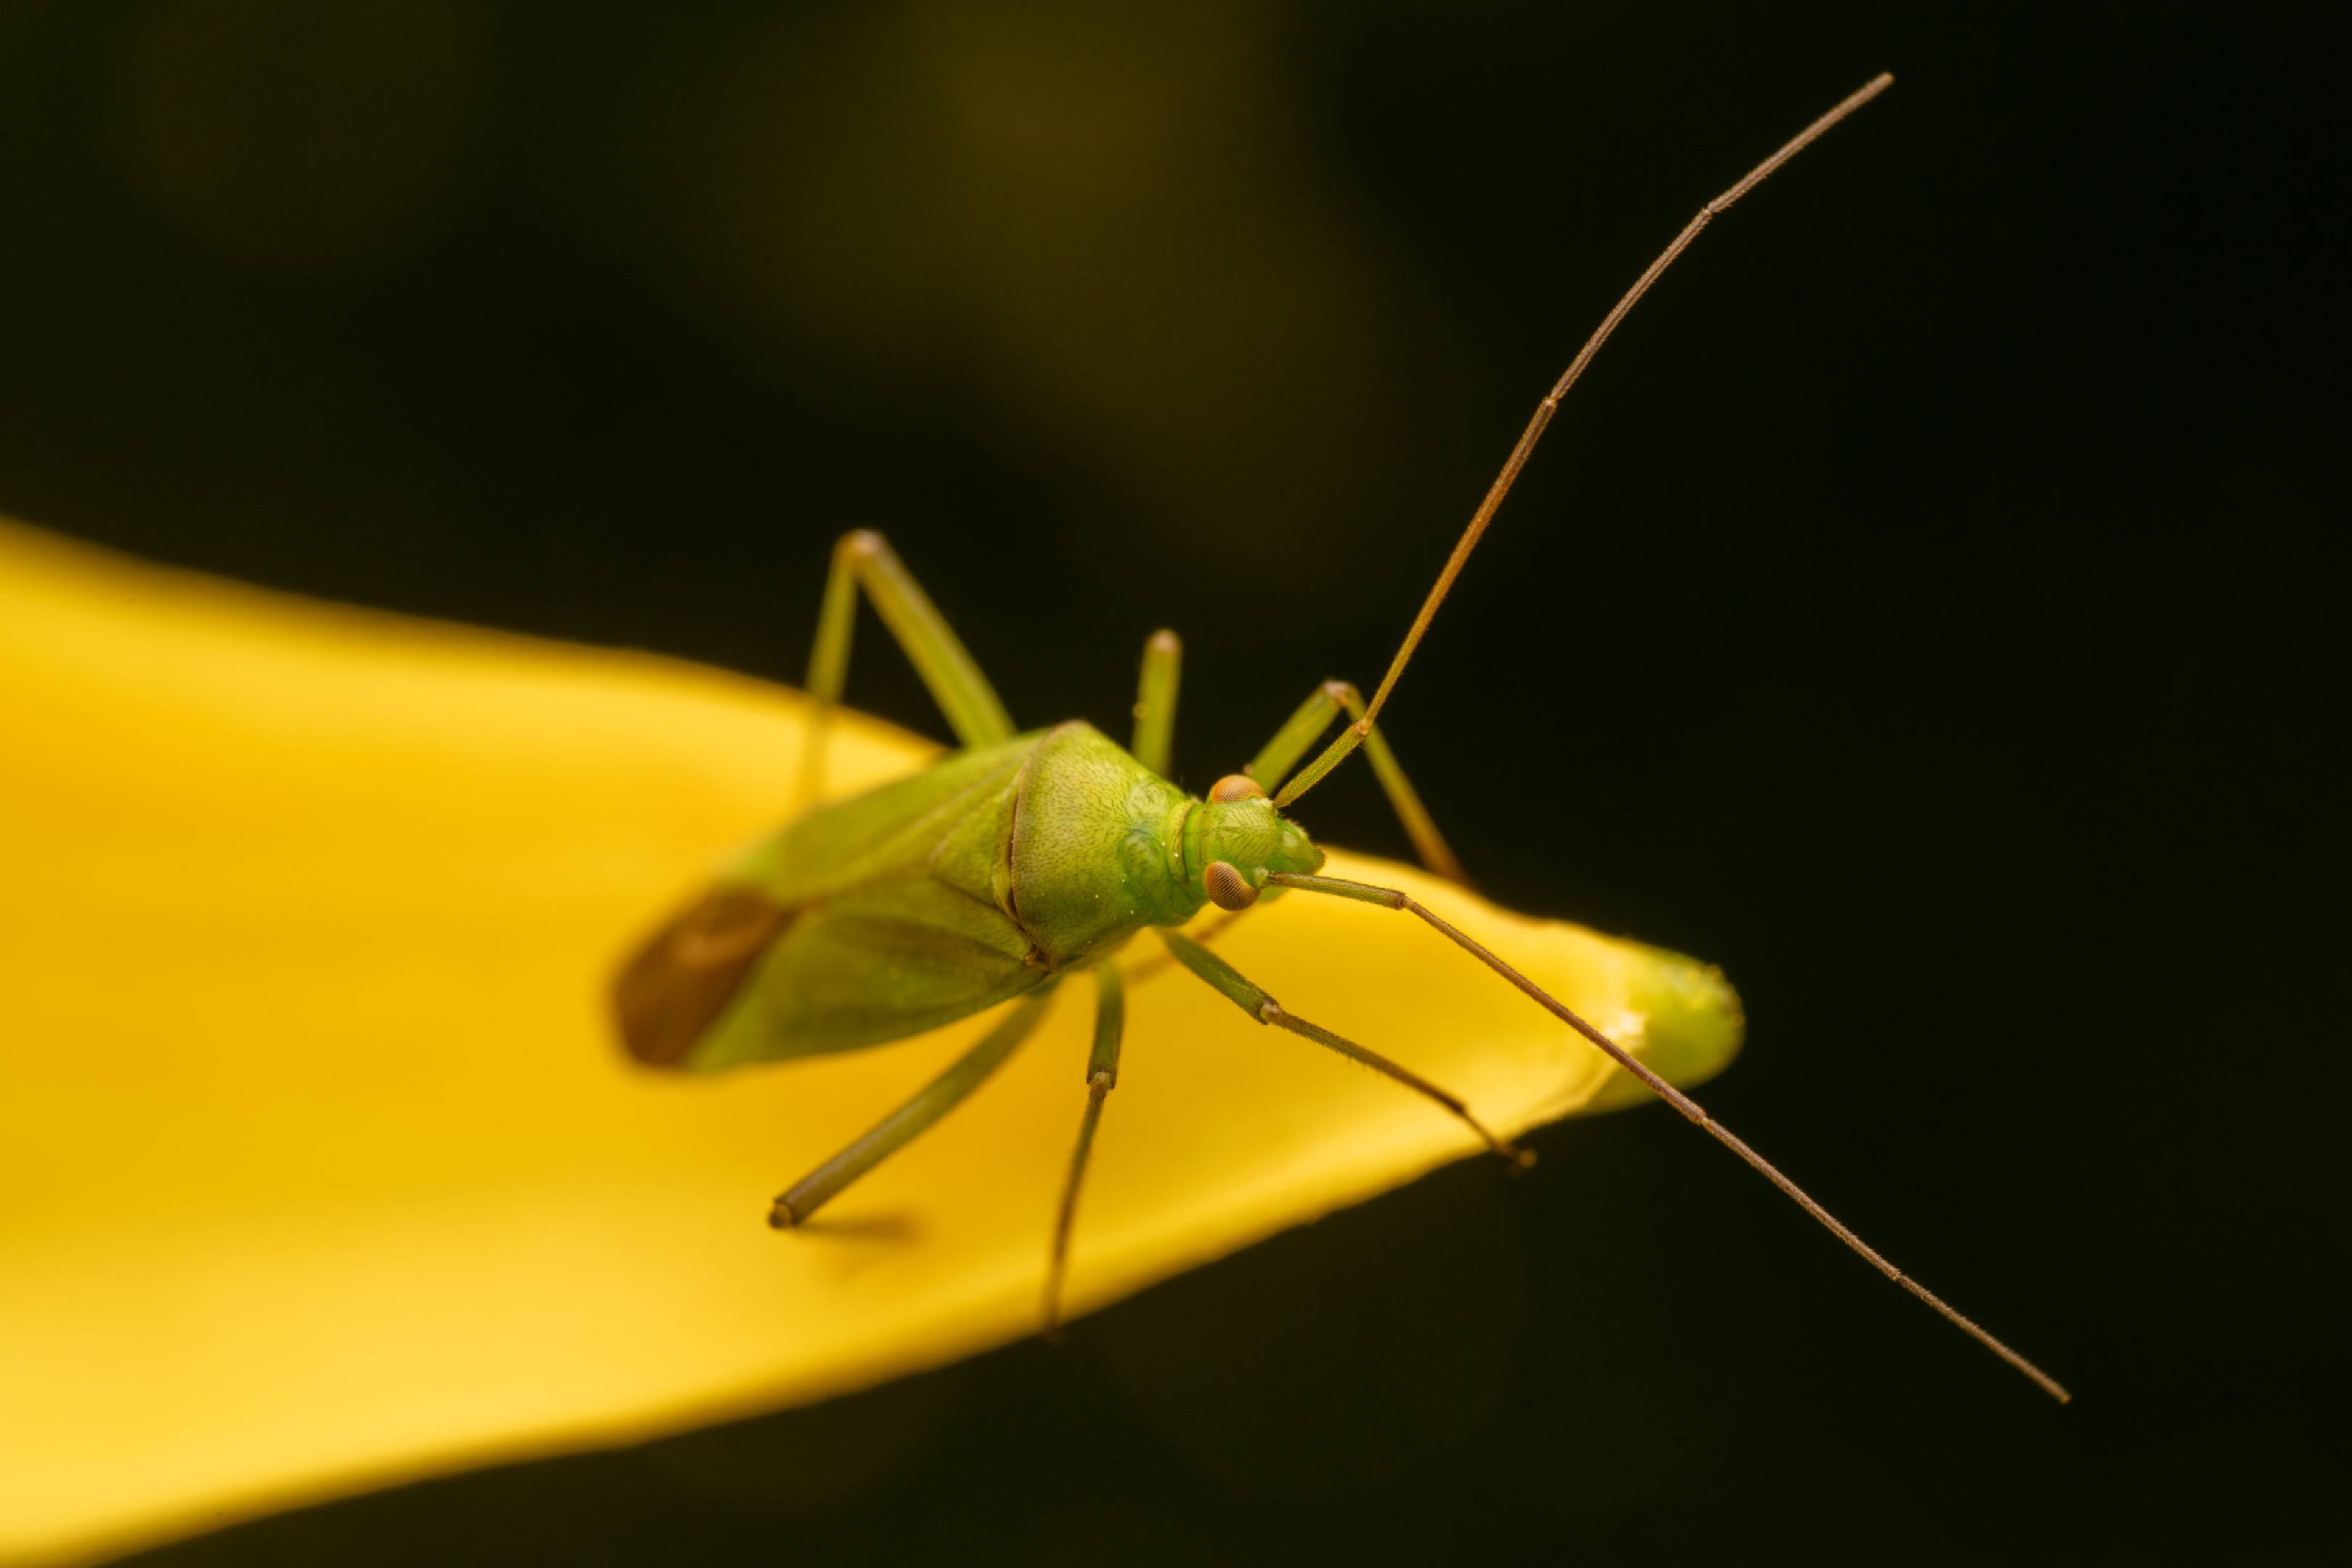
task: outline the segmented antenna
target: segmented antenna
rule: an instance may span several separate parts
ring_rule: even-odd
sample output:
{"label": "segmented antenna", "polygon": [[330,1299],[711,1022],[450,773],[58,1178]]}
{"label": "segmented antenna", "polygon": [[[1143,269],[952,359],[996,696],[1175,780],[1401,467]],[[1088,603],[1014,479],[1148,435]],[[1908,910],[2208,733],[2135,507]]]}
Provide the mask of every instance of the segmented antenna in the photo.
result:
{"label": "segmented antenna", "polygon": [[1893,84],[1893,76],[1883,72],[1812,122],[1724,193],[1706,204],[1649,266],[1607,315],[1537,409],[1454,549],[1361,717],[1342,730],[1312,763],[1290,779],[1274,799],[1276,808],[1287,808],[1362,743],[1445,597],[1565,396],[1616,328],[1655,281],[1712,221],[1800,152]]}

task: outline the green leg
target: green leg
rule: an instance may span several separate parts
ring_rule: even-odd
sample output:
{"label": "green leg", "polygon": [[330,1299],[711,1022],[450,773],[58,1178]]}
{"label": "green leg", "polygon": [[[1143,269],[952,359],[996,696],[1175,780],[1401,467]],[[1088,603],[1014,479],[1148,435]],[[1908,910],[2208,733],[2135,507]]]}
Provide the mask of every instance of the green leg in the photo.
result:
{"label": "green leg", "polygon": [[982,1040],[924,1089],[861,1137],[808,1173],[774,1201],[769,1223],[779,1229],[806,1222],[822,1205],[950,1112],[994,1071],[1034,1030],[1043,1016],[1049,995],[1041,991],[1024,997]]}
{"label": "green leg", "polygon": [[1208,949],[1170,930],[1160,931],[1179,962],[1258,1021],[1312,1040],[1383,1075],[1431,1100],[1465,1123],[1495,1153],[1521,1170],[1533,1163],[1532,1154],[1490,1131],[1474,1116],[1461,1100],[1382,1056],[1286,1011],[1267,994]]}
{"label": "green leg", "polygon": [[[1342,711],[1360,721],[1368,711],[1361,695],[1351,683],[1334,680],[1320,685],[1243,772],[1271,795],[1278,793],[1284,780],[1338,714]],[[1379,782],[1428,869],[1454,881],[1467,884],[1462,867],[1406,777],[1377,726],[1369,729],[1362,742]]]}
{"label": "green leg", "polygon": [[1173,731],[1182,647],[1175,632],[1162,628],[1147,639],[1139,679],[1131,754],[1152,773],[1166,778],[1171,764]]}
{"label": "green leg", "polygon": [[[1219,939],[1239,921],[1273,904],[1288,890],[1270,884],[1255,903],[1244,910],[1220,912],[1216,918],[1189,931],[1189,940],[1204,945]],[[1175,966],[1176,960],[1172,952],[1161,951],[1126,965],[1123,975],[1129,985],[1141,984]]]}
{"label": "green leg", "polygon": [[1041,1332],[1049,1339],[1057,1336],[1068,1249],[1082,1183],[1107,1096],[1116,1083],[1124,1022],[1124,991],[1119,971],[1113,963],[1097,965],[1097,1005],[1096,1028],[1087,1077],[1088,1098],[1058,1209],[1043,1295]]}
{"label": "green leg", "polygon": [[806,687],[814,705],[800,789],[803,805],[821,793],[831,718],[842,694],[848,662],[858,589],[865,595],[910,659],[947,720],[961,747],[986,746],[1012,738],[1013,725],[997,695],[948,624],[879,533],[861,529],[845,535],[836,543],[824,592]]}

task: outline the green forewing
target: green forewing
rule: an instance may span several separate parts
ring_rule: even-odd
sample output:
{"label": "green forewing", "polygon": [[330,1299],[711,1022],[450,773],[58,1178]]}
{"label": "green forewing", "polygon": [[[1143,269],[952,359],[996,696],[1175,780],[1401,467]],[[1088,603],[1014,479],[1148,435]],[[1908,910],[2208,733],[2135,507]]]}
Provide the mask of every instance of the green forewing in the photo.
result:
{"label": "green forewing", "polygon": [[1034,988],[1048,976],[1004,906],[1003,866],[1022,771],[1043,736],[1033,732],[1001,745],[952,754],[923,772],[808,815],[746,852],[722,877],[722,883],[763,894],[785,913],[782,929],[684,1065],[698,1070],[861,1048],[940,1026]]}
{"label": "green forewing", "polygon": [[970,816],[1010,809],[1011,790],[1020,770],[1046,732],[1035,731],[997,746],[950,753],[921,772],[806,814],[746,850],[720,874],[725,883],[755,887],[786,908],[820,900],[882,876],[927,864]]}

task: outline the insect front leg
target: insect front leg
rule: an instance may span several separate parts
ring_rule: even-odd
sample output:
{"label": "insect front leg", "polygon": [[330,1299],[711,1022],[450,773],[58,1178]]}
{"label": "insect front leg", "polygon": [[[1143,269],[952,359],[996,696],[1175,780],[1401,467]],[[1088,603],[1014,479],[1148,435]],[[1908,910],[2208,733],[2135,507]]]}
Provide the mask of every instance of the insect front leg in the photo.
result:
{"label": "insect front leg", "polygon": [[1034,1031],[1047,1006],[1048,993],[1040,990],[1024,997],[981,1041],[917,1094],[862,1136],[814,1169],[773,1201],[769,1222],[778,1229],[805,1223],[823,1205],[946,1115],[991,1076]]}
{"label": "insect front leg", "polygon": [[1533,1164],[1533,1154],[1491,1131],[1475,1117],[1460,1099],[1382,1056],[1285,1010],[1273,997],[1210,950],[1170,930],[1159,932],[1181,963],[1258,1021],[1316,1042],[1380,1073],[1437,1104],[1469,1128],[1497,1155],[1519,1170]]}
{"label": "insect front leg", "polygon": [[879,533],[863,529],[842,536],[834,549],[805,687],[813,704],[798,803],[805,807],[821,793],[830,722],[845,684],[859,588],[909,658],[963,749],[990,745],[1010,739],[1015,731],[1007,711],[968,650]]}
{"label": "insect front leg", "polygon": [[[1242,772],[1271,795],[1278,793],[1286,776],[1342,710],[1360,722],[1368,711],[1360,691],[1351,683],[1331,679],[1319,686]],[[1363,748],[1381,786],[1411,838],[1424,867],[1457,883],[1468,884],[1463,868],[1404,773],[1377,726],[1371,726],[1363,738]]]}
{"label": "insect front leg", "polygon": [[1124,985],[1118,966],[1107,963],[1097,965],[1097,1005],[1094,1040],[1087,1070],[1087,1101],[1059,1205],[1043,1295],[1041,1331],[1048,1339],[1058,1336],[1061,1303],[1069,1247],[1080,1189],[1107,1096],[1116,1083],[1124,1025]]}

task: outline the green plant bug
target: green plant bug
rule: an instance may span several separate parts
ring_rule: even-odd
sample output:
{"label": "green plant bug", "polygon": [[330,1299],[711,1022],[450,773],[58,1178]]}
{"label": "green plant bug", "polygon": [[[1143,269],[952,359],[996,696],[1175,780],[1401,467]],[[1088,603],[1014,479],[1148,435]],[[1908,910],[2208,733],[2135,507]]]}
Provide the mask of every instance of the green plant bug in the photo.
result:
{"label": "green plant bug", "polygon": [[[1401,890],[1320,875],[1324,854],[1284,812],[1360,747],[1426,866],[1458,881],[1461,870],[1375,723],[1433,617],[1568,391],[1634,304],[1708,223],[1811,143],[1893,83],[1882,73],[1822,115],[1696,214],[1618,301],[1543,399],[1465,530],[1370,700],[1338,681],[1319,687],[1249,763],[1195,798],[1167,780],[1181,647],[1172,632],[1156,632],[1146,647],[1131,744],[1124,748],[1082,721],[1017,733],[1004,706],[942,616],[878,533],[851,532],[834,550],[806,686],[814,706],[800,792],[803,808],[820,794],[829,718],[842,693],[860,592],[905,650],[952,729],[960,749],[912,776],[810,810],[743,853],[713,886],[656,931],[618,972],[613,999],[623,1044],[641,1064],[697,1072],[872,1047],[1012,1004],[978,1043],[881,1122],[800,1179],[773,1202],[771,1224],[793,1227],[951,1110],[1011,1055],[1040,1020],[1047,994],[1066,975],[1088,972],[1098,998],[1085,1106],[1053,1233],[1044,1287],[1043,1329],[1055,1332],[1077,1200],[1107,1098],[1117,1081],[1125,1006],[1119,967],[1107,961],[1149,926],[1180,964],[1253,1016],[1349,1058],[1443,1109],[1515,1168],[1532,1163],[1526,1152],[1482,1124],[1461,1100],[1400,1064],[1289,1012],[1205,944],[1178,931],[1210,903],[1235,917],[1273,889],[1335,895],[1412,914],[1465,949],[1745,1161],[1872,1264],[2063,1403],[2069,1394],[2044,1373],[1889,1263],[1692,1100],[1496,953]],[[1349,721],[1303,769],[1299,762],[1342,714]]]}

